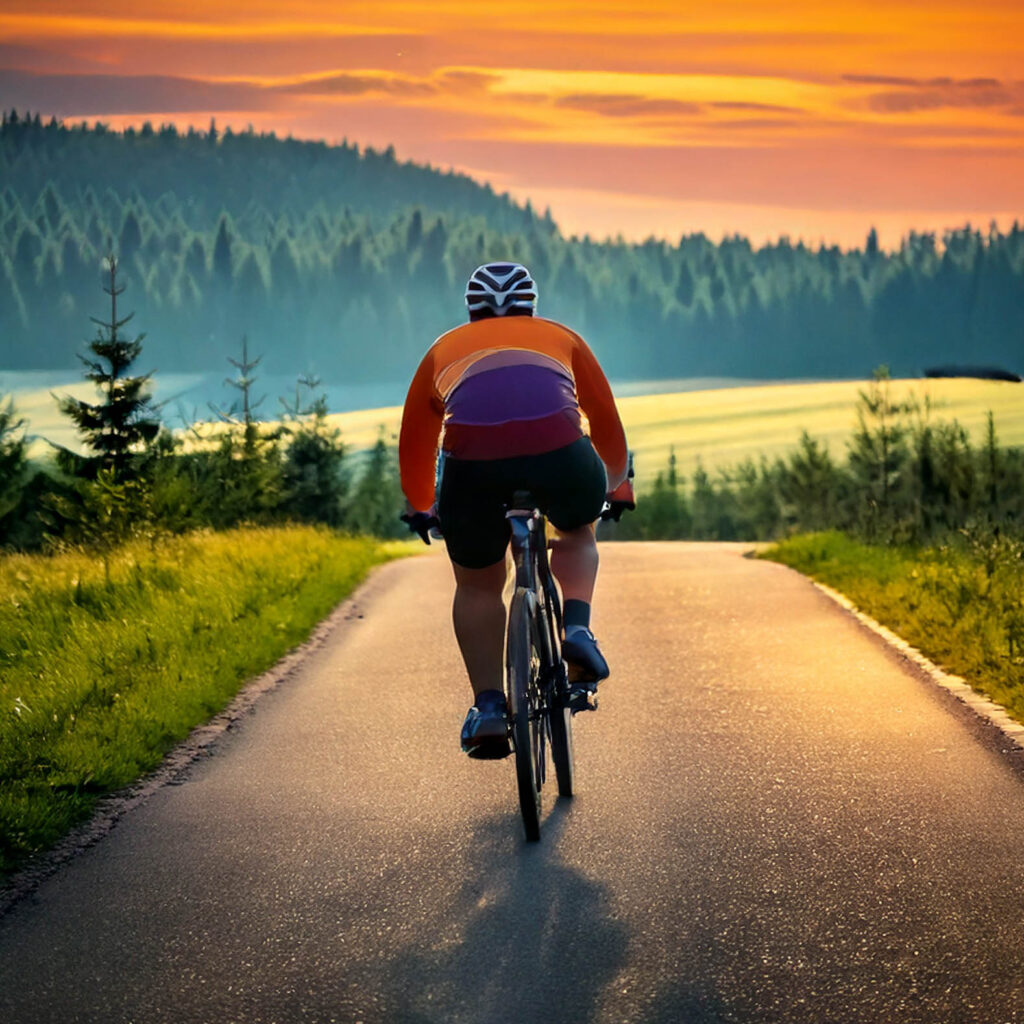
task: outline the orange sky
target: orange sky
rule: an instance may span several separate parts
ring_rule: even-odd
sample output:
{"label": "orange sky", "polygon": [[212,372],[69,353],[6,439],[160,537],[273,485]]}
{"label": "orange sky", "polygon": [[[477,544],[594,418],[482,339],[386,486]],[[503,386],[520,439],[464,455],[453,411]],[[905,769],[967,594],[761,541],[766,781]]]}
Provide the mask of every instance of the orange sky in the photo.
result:
{"label": "orange sky", "polygon": [[375,0],[371,3],[317,0],[147,4],[126,0],[0,0],[0,104],[76,120],[100,118],[115,125],[153,121],[245,127],[379,146],[394,144],[399,156],[463,170],[552,212],[565,231],[637,238],[702,230],[715,238],[737,231],[761,242],[781,235],[857,245],[873,223],[889,245],[908,230],[1024,220],[1024,5],[1018,0],[981,0],[971,5],[943,0],[844,0],[827,4],[793,0],[721,0],[711,3],[526,0],[503,4],[441,0]]}

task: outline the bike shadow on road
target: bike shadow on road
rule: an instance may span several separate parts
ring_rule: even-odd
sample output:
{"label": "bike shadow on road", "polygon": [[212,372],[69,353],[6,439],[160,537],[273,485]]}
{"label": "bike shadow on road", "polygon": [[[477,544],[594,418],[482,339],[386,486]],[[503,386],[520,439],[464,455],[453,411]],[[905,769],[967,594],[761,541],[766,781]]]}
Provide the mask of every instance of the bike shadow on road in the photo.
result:
{"label": "bike shadow on road", "polygon": [[415,1024],[556,1021],[569,1023],[595,1020],[602,994],[625,964],[628,937],[626,928],[612,916],[611,897],[606,887],[565,862],[561,851],[572,804],[559,800],[544,822],[541,842],[525,844],[518,822],[503,813],[479,824],[466,848],[462,886],[446,901],[443,920],[437,920],[433,944],[410,946],[389,962],[382,986],[385,1001],[396,1008],[395,1019]]}

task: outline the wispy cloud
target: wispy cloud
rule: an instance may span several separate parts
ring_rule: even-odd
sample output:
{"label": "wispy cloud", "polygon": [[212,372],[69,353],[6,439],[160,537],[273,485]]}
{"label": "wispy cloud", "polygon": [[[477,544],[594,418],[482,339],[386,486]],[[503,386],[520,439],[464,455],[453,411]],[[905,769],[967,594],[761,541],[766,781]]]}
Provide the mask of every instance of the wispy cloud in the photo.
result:
{"label": "wispy cloud", "polygon": [[1024,101],[1024,87],[1016,83],[1005,83],[993,77],[974,77],[957,79],[950,76],[940,76],[928,78],[864,74],[849,74],[842,76],[843,81],[854,85],[885,86],[885,90],[872,93],[854,105],[865,104],[870,110],[880,113],[907,113],[948,109],[960,109],[964,110],[1009,107]]}
{"label": "wispy cloud", "polygon": [[773,104],[751,102],[729,101],[713,101],[707,105],[716,110],[745,111],[780,113],[803,113],[802,109],[797,107]]}
{"label": "wispy cloud", "polygon": [[494,76],[474,71],[446,70],[430,77],[389,73],[337,73],[284,80],[264,79],[259,81],[217,80],[171,75],[59,74],[0,67],[0,89],[5,105],[64,117],[201,112],[221,110],[241,112],[283,108],[289,97],[333,97],[340,100],[374,96],[416,100],[448,93],[456,96],[485,89]]}
{"label": "wispy cloud", "polygon": [[435,94],[438,90],[438,84],[427,79],[388,75],[374,75],[342,73],[285,84],[266,86],[267,91],[285,94],[349,96],[376,94],[399,96],[423,96]]}
{"label": "wispy cloud", "polygon": [[277,103],[272,91],[242,83],[218,83],[165,75],[131,76],[104,74],[44,74],[0,68],[0,92],[5,98],[5,105],[65,117],[105,116],[119,114],[185,113],[191,111],[229,110],[242,111],[268,109]]}
{"label": "wispy cloud", "polygon": [[65,72],[72,72],[102,70],[104,65],[87,55],[71,54],[58,54],[44,46],[0,42],[0,69],[16,69],[29,71],[52,72],[57,65]]}
{"label": "wispy cloud", "polygon": [[919,89],[876,93],[868,98],[868,104],[871,109],[878,112],[900,113],[948,108],[992,108],[1008,106],[1014,103],[1014,96],[1007,90],[999,88],[965,89],[940,87],[929,89]]}
{"label": "wispy cloud", "polygon": [[557,97],[554,101],[555,106],[587,111],[610,117],[625,118],[658,116],[683,114],[688,115],[700,114],[701,106],[697,103],[665,98],[654,98],[624,94],[591,94],[570,94]]}
{"label": "wispy cloud", "polygon": [[1003,84],[997,79],[977,77],[958,80],[945,76],[924,79],[898,76],[858,74],[846,74],[840,77],[845,81],[857,84],[898,86],[922,89],[942,87],[967,88],[965,89],[998,87]]}

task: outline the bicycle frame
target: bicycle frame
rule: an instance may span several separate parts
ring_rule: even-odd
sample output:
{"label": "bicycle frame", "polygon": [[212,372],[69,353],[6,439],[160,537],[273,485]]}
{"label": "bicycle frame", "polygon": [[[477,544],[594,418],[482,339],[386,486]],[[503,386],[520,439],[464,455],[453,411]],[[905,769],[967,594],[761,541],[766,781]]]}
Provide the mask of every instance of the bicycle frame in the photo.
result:
{"label": "bicycle frame", "polygon": [[559,649],[558,638],[561,634],[561,603],[549,563],[546,524],[545,519],[530,500],[517,502],[516,499],[529,497],[517,491],[510,509],[505,513],[511,529],[511,550],[514,562],[515,586],[535,593],[540,608],[551,613],[539,616],[548,626],[543,637],[545,662],[551,666],[555,661],[555,654]]}
{"label": "bicycle frame", "polygon": [[540,794],[546,775],[547,748],[550,744],[560,796],[572,796],[574,772],[567,672],[560,650],[561,606],[557,588],[548,560],[546,523],[528,492],[516,492],[506,514],[511,530],[511,548],[515,569],[515,591],[509,613],[508,649],[509,703],[513,721],[512,734],[523,819],[528,840],[536,841],[540,835]]}

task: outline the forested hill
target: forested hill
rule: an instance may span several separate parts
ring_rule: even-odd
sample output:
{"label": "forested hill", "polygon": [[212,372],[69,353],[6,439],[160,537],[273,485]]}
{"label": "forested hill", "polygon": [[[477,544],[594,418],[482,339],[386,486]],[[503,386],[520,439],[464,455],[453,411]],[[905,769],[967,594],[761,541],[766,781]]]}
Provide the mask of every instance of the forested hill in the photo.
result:
{"label": "forested hill", "polygon": [[111,249],[122,259],[123,309],[136,311],[132,327],[147,334],[141,368],[164,372],[224,370],[244,334],[272,373],[317,373],[328,383],[405,380],[432,337],[463,319],[462,291],[467,273],[484,260],[514,258],[528,263],[539,283],[541,313],[570,323],[587,337],[614,378],[734,376],[760,378],[864,376],[880,362],[908,375],[941,364],[998,365],[1021,373],[1024,360],[1024,230],[1016,226],[1007,234],[961,227],[943,236],[910,235],[896,253],[880,251],[871,233],[861,251],[778,243],[757,249],[741,237],[715,244],[701,235],[686,236],[676,245],[653,240],[639,245],[564,238],[551,221],[466,177],[395,160],[394,153],[227,131],[180,133],[169,127],[118,133],[99,126],[67,126],[11,113],[0,126],[0,369],[73,368],[91,328],[88,318],[106,310],[99,279],[101,257]]}
{"label": "forested hill", "polygon": [[4,115],[3,181],[21,198],[36,195],[47,182],[63,197],[85,197],[89,189],[99,198],[109,189],[131,203],[151,205],[161,200],[193,229],[204,228],[223,211],[238,219],[260,207],[274,217],[285,215],[300,218],[319,205],[385,217],[415,205],[450,214],[485,216],[501,230],[515,230],[535,220],[532,213],[465,175],[397,161],[392,147],[382,152],[345,143],[336,146],[248,132],[219,131],[213,123],[207,132],[179,133],[173,125],[112,132],[102,125],[69,127],[35,118],[10,123],[10,115]]}

